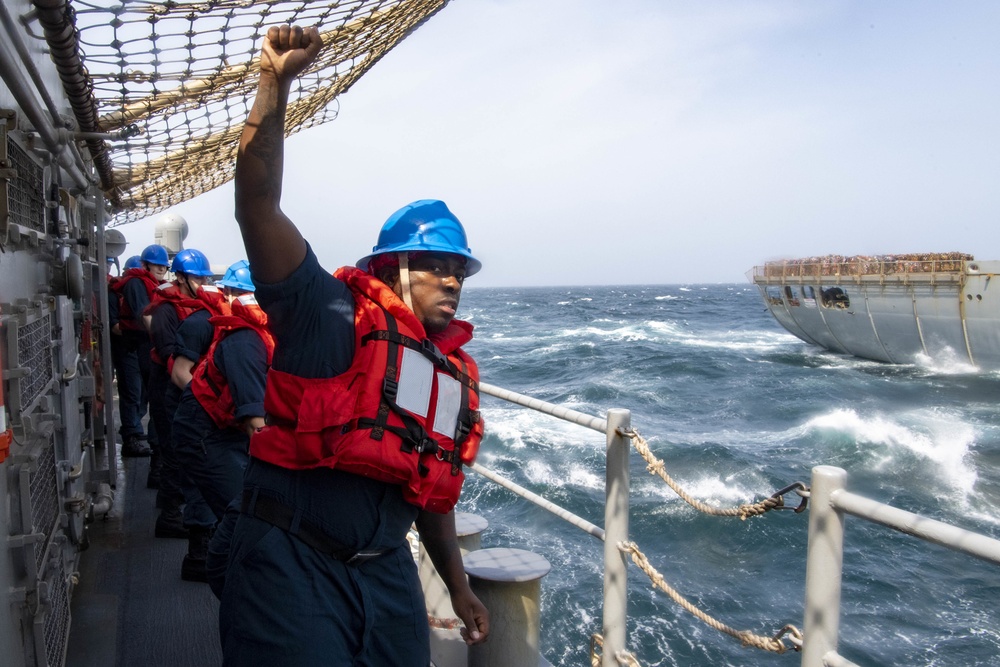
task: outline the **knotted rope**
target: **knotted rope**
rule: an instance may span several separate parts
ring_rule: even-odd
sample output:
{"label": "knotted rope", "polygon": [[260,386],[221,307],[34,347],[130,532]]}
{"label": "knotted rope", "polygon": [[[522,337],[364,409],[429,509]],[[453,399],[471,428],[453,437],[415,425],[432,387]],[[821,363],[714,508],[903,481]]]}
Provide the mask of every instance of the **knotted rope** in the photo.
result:
{"label": "knotted rope", "polygon": [[[590,647],[591,667],[600,667],[602,659],[601,655],[597,649],[603,649],[603,637],[599,634],[595,634],[591,636]],[[623,650],[616,653],[615,658],[619,665],[626,667],[642,667],[637,660],[630,652]]]}
{"label": "knotted rope", "polygon": [[[801,640],[801,632],[793,626],[787,625],[773,637],[760,636],[748,631],[739,631],[713,618],[693,605],[668,584],[657,570],[651,566],[646,557],[634,542],[619,542],[617,546],[620,551],[631,556],[632,561],[649,577],[654,586],[664,592],[673,600],[694,616],[711,627],[739,640],[743,646],[749,646],[780,654],[785,652],[789,649],[780,638],[787,633],[792,637]],[[798,650],[797,642],[792,641],[794,650]]]}
{"label": "knotted rope", "polygon": [[647,471],[658,476],[681,498],[691,506],[707,514],[717,516],[738,516],[742,521],[750,517],[761,515],[775,508],[785,506],[780,493],[752,504],[743,504],[736,508],[723,509],[710,506],[692,497],[672,479],[665,469],[665,463],[654,455],[651,451],[646,440],[636,430],[621,431],[622,435],[631,439],[634,447],[647,464]]}

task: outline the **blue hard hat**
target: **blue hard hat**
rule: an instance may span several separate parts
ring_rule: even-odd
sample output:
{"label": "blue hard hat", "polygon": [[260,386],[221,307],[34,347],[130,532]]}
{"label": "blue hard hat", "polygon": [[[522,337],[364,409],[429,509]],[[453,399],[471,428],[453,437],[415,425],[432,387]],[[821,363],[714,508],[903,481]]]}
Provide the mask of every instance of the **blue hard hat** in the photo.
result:
{"label": "blue hard hat", "polygon": [[216,286],[223,286],[251,292],[255,291],[255,287],[247,260],[240,260],[229,267],[226,271],[222,279],[216,282]]}
{"label": "blue hard hat", "polygon": [[213,275],[208,258],[201,251],[194,249],[181,250],[175,257],[171,265],[171,271],[175,273],[183,273],[197,276],[210,277]]}
{"label": "blue hard hat", "polygon": [[146,263],[164,266],[170,266],[170,263],[166,248],[160,245],[154,244],[146,247],[142,252],[140,256],[140,260]]}
{"label": "blue hard hat", "polygon": [[124,265],[123,270],[127,270],[135,268],[141,268],[142,262],[141,257],[137,255],[133,255],[127,259]]}
{"label": "blue hard hat", "polygon": [[481,263],[472,256],[462,224],[441,200],[418,200],[400,209],[390,216],[381,229],[377,245],[373,247],[373,252],[357,262],[356,267],[367,271],[372,258],[382,254],[404,252],[439,252],[459,255],[466,258],[466,275],[470,276],[481,270]]}

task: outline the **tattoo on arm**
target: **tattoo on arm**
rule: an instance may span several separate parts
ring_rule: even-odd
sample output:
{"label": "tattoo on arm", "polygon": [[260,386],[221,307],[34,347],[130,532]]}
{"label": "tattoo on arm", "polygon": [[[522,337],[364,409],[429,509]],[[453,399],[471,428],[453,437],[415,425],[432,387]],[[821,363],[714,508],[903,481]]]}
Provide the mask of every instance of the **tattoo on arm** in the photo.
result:
{"label": "tattoo on arm", "polygon": [[262,194],[273,197],[280,193],[282,169],[281,160],[283,156],[283,136],[284,124],[276,112],[272,112],[265,115],[261,120],[253,139],[247,146],[247,152],[263,163],[266,180],[259,184],[264,187]]}

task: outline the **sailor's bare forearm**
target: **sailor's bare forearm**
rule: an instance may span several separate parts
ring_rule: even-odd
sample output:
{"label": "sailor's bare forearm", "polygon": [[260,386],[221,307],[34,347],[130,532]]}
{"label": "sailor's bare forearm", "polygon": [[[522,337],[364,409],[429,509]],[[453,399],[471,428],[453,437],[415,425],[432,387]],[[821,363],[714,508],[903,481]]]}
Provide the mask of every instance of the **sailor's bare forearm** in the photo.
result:
{"label": "sailor's bare forearm", "polygon": [[254,278],[266,284],[284,280],[300,265],[306,254],[306,244],[296,228],[280,209],[284,155],[285,116],[291,83],[316,59],[322,47],[322,41],[316,28],[282,25],[269,28],[261,49],[258,91],[241,137],[236,167],[236,217],[240,226]]}
{"label": "sailor's bare forearm", "polygon": [[300,264],[305,255],[305,244],[297,229],[280,209],[283,167],[284,117],[287,104],[289,83],[279,83],[272,75],[262,74],[257,96],[244,128],[237,159],[235,178],[236,202],[236,217],[241,229],[248,256],[254,275],[263,282],[274,282],[284,279]]}
{"label": "sailor's bare forearm", "polygon": [[[236,169],[236,175],[238,216],[242,218],[253,215],[259,205],[271,201],[273,209],[279,207],[283,164],[284,116],[287,108],[288,85],[277,82],[272,75],[262,74],[257,94],[242,133]],[[246,200],[252,200],[253,206],[246,206],[242,212],[239,207],[243,203],[252,203]]]}

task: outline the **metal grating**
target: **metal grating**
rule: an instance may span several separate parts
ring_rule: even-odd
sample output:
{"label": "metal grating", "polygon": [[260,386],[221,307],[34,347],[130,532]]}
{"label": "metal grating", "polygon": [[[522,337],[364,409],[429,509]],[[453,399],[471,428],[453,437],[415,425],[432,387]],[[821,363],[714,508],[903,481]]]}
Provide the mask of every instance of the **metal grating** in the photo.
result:
{"label": "metal grating", "polygon": [[57,486],[55,454],[51,436],[39,456],[37,469],[31,473],[30,488],[30,501],[32,528],[33,532],[44,534],[46,539],[34,544],[36,571],[41,571],[42,562],[48,542],[56,525],[59,513],[58,490]]}
{"label": "metal grating", "polygon": [[27,409],[48,385],[53,376],[52,361],[50,314],[46,314],[36,320],[17,329],[19,367],[29,369],[28,375],[20,379],[20,406],[22,410]]}
{"label": "metal grating", "polygon": [[9,140],[7,145],[9,166],[16,170],[17,178],[8,182],[7,190],[9,214],[9,222],[42,232],[45,232],[45,214],[44,173],[42,167],[35,163],[22,148]]}
{"label": "metal grating", "polygon": [[47,664],[49,666],[63,665],[70,627],[70,597],[69,582],[62,559],[57,559],[59,564],[50,580],[49,599],[49,607],[46,611],[44,625],[44,640]]}

